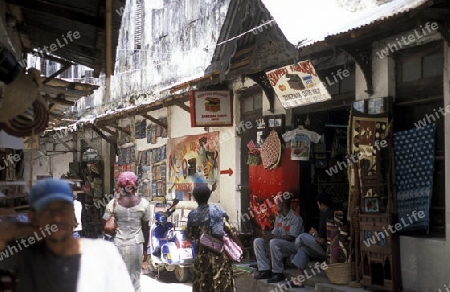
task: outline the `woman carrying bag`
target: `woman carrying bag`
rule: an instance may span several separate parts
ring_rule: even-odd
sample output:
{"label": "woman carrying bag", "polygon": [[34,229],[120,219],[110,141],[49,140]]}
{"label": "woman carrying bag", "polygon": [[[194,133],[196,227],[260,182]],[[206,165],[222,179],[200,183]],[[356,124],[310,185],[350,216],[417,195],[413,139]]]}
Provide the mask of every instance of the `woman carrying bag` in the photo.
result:
{"label": "woman carrying bag", "polygon": [[136,292],[141,291],[140,282],[141,267],[143,262],[146,261],[149,232],[150,204],[147,200],[136,195],[138,177],[132,172],[124,172],[119,175],[117,190],[120,194],[119,198],[111,200],[106,207],[105,213],[103,217],[105,224],[110,221],[112,215],[116,220],[112,222],[117,225],[113,239],[113,242],[118,249],[126,265]]}
{"label": "woman carrying bag", "polygon": [[192,281],[192,291],[197,292],[231,292],[235,291],[232,266],[233,261],[226,251],[223,240],[224,236],[232,239],[238,241],[235,230],[227,222],[228,215],[217,205],[209,205],[208,202],[212,191],[205,185],[201,185],[194,188],[193,193],[194,198],[198,205],[196,209],[190,212],[188,216],[187,229],[187,236],[189,240],[195,244],[195,250],[196,256],[194,262]]}

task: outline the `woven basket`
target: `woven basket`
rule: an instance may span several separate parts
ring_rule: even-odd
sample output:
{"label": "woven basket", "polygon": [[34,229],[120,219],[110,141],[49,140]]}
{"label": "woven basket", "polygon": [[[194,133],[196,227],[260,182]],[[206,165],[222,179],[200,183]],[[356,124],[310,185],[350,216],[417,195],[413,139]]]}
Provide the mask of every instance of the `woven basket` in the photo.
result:
{"label": "woven basket", "polygon": [[327,269],[325,269],[325,272],[331,284],[347,285],[351,280],[351,263],[337,263],[335,264],[328,264]]}

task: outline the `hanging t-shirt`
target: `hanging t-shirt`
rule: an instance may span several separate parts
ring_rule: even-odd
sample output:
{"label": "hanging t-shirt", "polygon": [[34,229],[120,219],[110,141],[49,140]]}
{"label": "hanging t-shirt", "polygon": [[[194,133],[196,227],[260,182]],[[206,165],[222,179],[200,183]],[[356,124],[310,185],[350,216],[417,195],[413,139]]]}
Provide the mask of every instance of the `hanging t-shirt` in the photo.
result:
{"label": "hanging t-shirt", "polygon": [[296,130],[289,131],[282,135],[285,142],[290,142],[291,146],[291,160],[300,160],[305,161],[309,160],[310,152],[310,143],[311,141],[315,143],[319,142],[321,136],[318,133],[301,128],[294,129]]}

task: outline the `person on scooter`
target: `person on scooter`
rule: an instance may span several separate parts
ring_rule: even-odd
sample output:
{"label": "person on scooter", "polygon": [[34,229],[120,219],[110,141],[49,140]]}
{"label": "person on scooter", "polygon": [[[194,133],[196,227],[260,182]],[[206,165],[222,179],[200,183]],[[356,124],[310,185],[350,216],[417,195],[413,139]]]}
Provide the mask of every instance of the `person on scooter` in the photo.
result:
{"label": "person on scooter", "polygon": [[136,195],[138,177],[132,172],[124,172],[119,175],[117,189],[120,193],[119,198],[111,200],[106,207],[103,218],[105,221],[109,219],[112,213],[115,213],[117,220],[117,228],[113,241],[122,257],[126,265],[136,292],[141,291],[140,284],[140,278],[142,263],[146,260],[149,235],[150,204],[146,199]]}

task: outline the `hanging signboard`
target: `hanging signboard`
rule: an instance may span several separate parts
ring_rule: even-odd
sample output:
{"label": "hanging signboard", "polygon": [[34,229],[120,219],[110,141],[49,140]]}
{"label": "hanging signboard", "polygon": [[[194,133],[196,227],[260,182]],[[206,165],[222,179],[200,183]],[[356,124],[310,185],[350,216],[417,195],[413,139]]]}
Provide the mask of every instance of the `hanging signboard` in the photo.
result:
{"label": "hanging signboard", "polygon": [[276,94],[282,105],[286,109],[324,101],[331,99],[330,95],[316,73],[314,68],[310,61],[308,60],[267,72],[266,73],[271,85],[274,89]]}
{"label": "hanging signboard", "polygon": [[233,107],[231,91],[225,90],[221,91],[190,91],[191,127],[208,127],[233,126]]}

